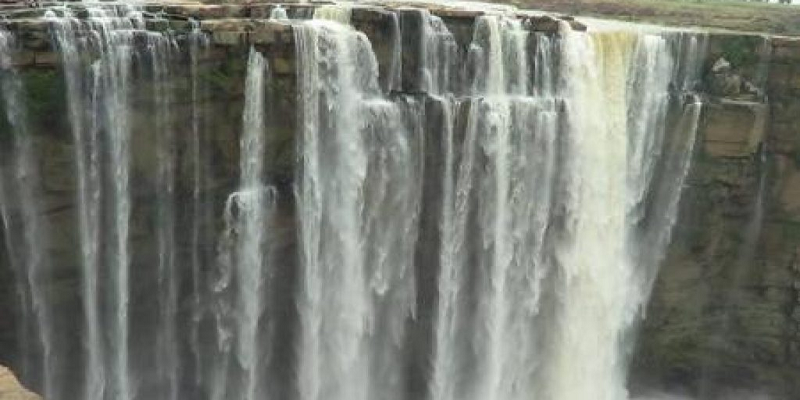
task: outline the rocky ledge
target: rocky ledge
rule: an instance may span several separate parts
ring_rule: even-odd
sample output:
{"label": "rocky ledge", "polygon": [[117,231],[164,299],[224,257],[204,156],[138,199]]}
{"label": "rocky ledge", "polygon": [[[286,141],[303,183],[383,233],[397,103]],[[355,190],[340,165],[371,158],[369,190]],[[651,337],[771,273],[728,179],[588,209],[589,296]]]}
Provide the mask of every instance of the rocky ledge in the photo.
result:
{"label": "rocky ledge", "polygon": [[[282,8],[288,17],[294,19],[312,19],[315,9],[331,4],[326,2],[301,3],[267,2],[242,4],[162,3],[143,3],[139,8],[148,31],[171,31],[178,37],[197,29],[209,34],[215,46],[253,45],[258,46],[284,47],[292,45],[291,26],[284,21],[271,18],[274,9]],[[54,46],[50,32],[50,22],[46,16],[50,10],[67,8],[76,19],[88,17],[90,7],[118,8],[130,6],[113,3],[60,3],[42,2],[34,8],[18,4],[0,4],[0,23],[18,37],[23,50],[14,62],[18,66],[51,66],[59,61],[53,54]],[[413,26],[402,21],[409,14],[409,4],[402,2],[386,2],[372,4],[368,3],[353,4],[352,24],[367,34],[376,46],[375,39],[388,35],[394,25],[388,20],[399,14],[402,26]],[[471,39],[474,19],[484,14],[491,9],[462,9],[433,4],[414,3],[414,8],[426,8],[431,14],[441,17],[455,35],[460,44],[467,45]],[[557,32],[562,21],[576,30],[585,30],[586,26],[568,16],[558,17],[518,10],[517,16],[525,20],[529,30],[539,32]]]}
{"label": "rocky ledge", "polygon": [[41,397],[23,387],[13,373],[7,367],[0,366],[0,400],[41,400]]}

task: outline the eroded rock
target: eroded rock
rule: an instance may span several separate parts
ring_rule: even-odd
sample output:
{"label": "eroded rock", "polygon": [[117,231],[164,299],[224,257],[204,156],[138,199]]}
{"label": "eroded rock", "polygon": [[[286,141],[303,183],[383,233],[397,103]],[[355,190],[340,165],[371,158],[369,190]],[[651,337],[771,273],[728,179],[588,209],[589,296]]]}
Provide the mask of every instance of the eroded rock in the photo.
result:
{"label": "eroded rock", "polygon": [[715,74],[724,73],[730,72],[732,67],[730,63],[723,56],[715,61],[710,71]]}
{"label": "eroded rock", "polygon": [[769,110],[765,103],[728,100],[723,100],[718,103],[708,105],[705,110],[704,140],[706,152],[714,156],[745,157],[757,152],[758,146],[762,143],[766,133],[766,126]]}
{"label": "eroded rock", "polygon": [[41,400],[42,398],[36,394],[24,388],[10,370],[6,367],[0,366],[0,399],[5,400]]}

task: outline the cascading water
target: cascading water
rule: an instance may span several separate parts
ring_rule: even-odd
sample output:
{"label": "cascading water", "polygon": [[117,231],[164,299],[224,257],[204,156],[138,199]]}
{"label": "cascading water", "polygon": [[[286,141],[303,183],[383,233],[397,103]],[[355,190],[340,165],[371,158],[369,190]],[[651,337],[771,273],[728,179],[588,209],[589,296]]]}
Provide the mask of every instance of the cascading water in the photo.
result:
{"label": "cascading water", "polygon": [[[144,38],[156,79],[165,79],[169,62],[170,39],[166,36],[145,31],[142,14],[128,7],[112,8],[88,8],[88,19],[80,20],[67,8],[50,11],[47,18],[51,21],[64,66],[71,128],[74,141],[78,188],[83,298],[86,321],[85,345],[86,349],[84,398],[132,399],[136,394],[129,360],[130,322],[129,310],[130,294],[130,262],[129,225],[131,213],[130,184],[130,151],[131,135],[129,121],[130,108],[129,91],[137,38]],[[159,362],[168,381],[169,398],[176,398],[177,383],[174,375],[177,368],[176,335],[174,323],[177,290],[174,280],[175,266],[172,196],[171,192],[174,185],[174,167],[169,133],[167,97],[157,88],[155,95],[157,106],[156,128],[164,134],[158,138],[164,141],[160,147],[158,176],[160,197],[158,238],[159,246],[159,290],[162,302],[162,323],[158,336]],[[87,69],[84,64],[83,54],[95,50],[99,56]],[[102,304],[112,304],[111,308],[105,311]]]}
{"label": "cascading water", "polygon": [[314,10],[313,19],[334,21],[345,25],[349,24],[351,17],[351,9],[349,6],[335,5],[322,5]]}
{"label": "cascading water", "polygon": [[426,91],[436,96],[441,96],[453,92],[455,87],[456,69],[455,63],[458,56],[458,46],[454,38],[441,18],[431,15],[426,9],[420,12],[424,22],[422,28],[423,40],[421,59],[423,66],[421,70],[423,75],[422,80]]}
{"label": "cascading water", "polygon": [[270,15],[270,19],[279,20],[287,20],[289,19],[287,13],[286,9],[285,9],[279,5],[277,6],[271,10]]}
{"label": "cascading water", "polygon": [[178,272],[180,268],[176,243],[176,187],[177,171],[176,158],[177,144],[174,130],[170,125],[172,121],[170,110],[172,100],[169,85],[174,47],[174,41],[157,39],[148,42],[154,81],[153,98],[155,105],[155,132],[157,132],[157,205],[158,277],[160,318],[156,344],[157,348],[157,375],[164,380],[165,399],[177,400],[179,392],[179,368],[177,315],[178,299]]}
{"label": "cascading water", "polygon": [[198,22],[192,20],[192,29],[189,36],[189,50],[191,97],[191,132],[189,148],[191,153],[192,183],[191,196],[192,200],[191,229],[191,303],[192,303],[189,346],[194,366],[195,385],[199,385],[203,375],[202,368],[202,354],[200,340],[200,324],[202,316],[202,307],[204,295],[204,281],[203,266],[206,261],[206,250],[202,248],[201,239],[206,236],[204,232],[211,214],[208,200],[204,194],[203,189],[209,179],[207,166],[208,162],[206,125],[209,118],[202,113],[200,99],[208,97],[208,90],[207,85],[203,84],[198,77],[200,60],[208,51],[209,41],[207,37],[200,29]]}
{"label": "cascading water", "polygon": [[[532,336],[531,332],[509,329],[516,295],[528,295],[511,287],[518,284],[514,275],[515,264],[521,261],[515,255],[518,240],[526,240],[526,226],[513,226],[518,222],[526,224],[532,220],[515,220],[514,207],[546,206],[547,202],[522,204],[513,200],[516,194],[526,190],[518,179],[524,176],[517,173],[515,149],[533,150],[519,134],[531,131],[527,123],[532,120],[535,104],[524,97],[529,89],[527,56],[525,52],[527,33],[518,21],[501,17],[485,17],[477,20],[470,55],[476,74],[471,85],[474,98],[470,101],[456,187],[460,196],[466,196],[467,204],[458,204],[458,217],[466,218],[451,224],[463,226],[451,245],[470,252],[447,262],[461,274],[474,280],[476,307],[466,312],[465,323],[474,334],[462,339],[473,345],[472,361],[466,361],[464,351],[454,352],[463,358],[454,362],[462,371],[466,362],[475,366],[460,388],[463,392],[459,395],[477,399],[492,398],[511,398],[510,388],[521,385],[520,390],[529,385],[514,376],[516,369],[507,369],[506,363],[517,361],[508,357],[510,350],[522,358],[529,347],[521,335]],[[471,233],[475,229],[481,233],[473,237]],[[467,287],[464,283],[457,290],[464,291]]]}
{"label": "cascading water", "polygon": [[[563,145],[567,161],[560,167],[564,172],[559,182],[560,189],[556,201],[562,221],[552,261],[556,270],[555,328],[549,341],[543,369],[545,397],[558,399],[617,399],[626,397],[620,348],[625,321],[626,298],[624,289],[633,267],[625,257],[626,219],[626,178],[627,150],[626,119],[628,106],[625,90],[635,36],[614,33],[588,37],[569,32],[564,43],[564,63],[574,75],[563,86],[568,124]],[[606,107],[597,107],[594,102],[603,102]]]}
{"label": "cascading water", "polygon": [[[128,6],[56,7],[46,15],[61,57],[74,176],[80,295],[79,349],[74,360],[60,360],[61,349],[46,286],[51,254],[33,250],[48,240],[35,160],[25,123],[21,81],[11,70],[11,34],[0,34],[3,99],[13,145],[2,165],[0,202],[9,253],[18,274],[31,346],[41,348],[39,382],[49,399],[124,400],[128,399],[467,400],[618,400],[627,398],[626,378],[629,341],[666,251],[691,157],[702,103],[695,91],[706,47],[702,34],[646,30],[575,32],[562,20],[558,32],[537,32],[528,20],[500,7],[475,18],[470,38],[427,10],[392,10],[386,32],[357,32],[357,4],[317,6],[312,20],[287,19],[297,11],[274,7],[266,24],[280,25],[275,41],[250,47],[247,63],[221,61],[205,29],[214,25],[189,21],[187,32],[147,30],[165,21]],[[272,53],[286,27],[292,30],[293,64]],[[288,174],[275,169],[287,160],[272,157],[280,147],[294,148]],[[62,382],[58,368],[81,369],[79,385]],[[369,39],[383,34],[384,55],[376,54]],[[288,103],[296,115],[270,112]],[[420,38],[403,34],[418,21]],[[219,71],[242,73],[232,80]],[[227,48],[225,57],[245,56]],[[287,79],[286,65],[297,66]],[[222,143],[233,133],[234,146]]]}
{"label": "cascading water", "polygon": [[[225,232],[223,237],[221,266],[224,270],[216,291],[226,291],[235,287],[233,299],[221,311],[235,315],[219,315],[216,320],[223,321],[233,319],[231,323],[220,326],[222,366],[215,378],[214,398],[223,399],[240,398],[250,400],[264,398],[264,391],[261,379],[265,362],[270,357],[264,353],[262,344],[270,340],[269,332],[263,334],[259,326],[268,326],[261,321],[270,273],[269,238],[267,228],[271,215],[274,211],[275,190],[264,185],[265,127],[265,77],[267,73],[266,61],[260,53],[251,49],[248,64],[241,144],[240,186],[238,191],[230,195],[225,206]],[[235,382],[229,382],[231,361],[227,358],[234,358],[245,375]]]}
{"label": "cascading water", "polygon": [[[528,71],[526,45],[529,35],[516,21],[485,16],[477,21],[471,54],[477,72],[471,88],[477,99],[471,99],[459,161],[454,160],[451,140],[446,140],[446,168],[443,196],[441,263],[433,377],[429,391],[433,399],[524,399],[534,394],[546,399],[625,399],[624,337],[646,299],[655,267],[666,248],[692,146],[699,108],[693,97],[686,105],[668,92],[673,71],[684,59],[674,57],[670,44],[683,44],[682,38],[664,34],[606,33],[588,34],[569,32],[558,38],[536,37],[536,75]],[[668,152],[663,150],[668,108],[677,101],[681,116]],[[660,185],[651,184],[658,164]],[[700,45],[686,55],[697,59]],[[558,81],[551,71],[560,71]],[[642,242],[634,238],[644,232]]]}
{"label": "cascading water", "polygon": [[[0,34],[0,88],[3,94],[2,105],[10,132],[10,138],[8,160],[4,161],[0,173],[0,214],[6,232],[20,232],[19,236],[5,235],[13,269],[18,274],[19,286],[18,292],[24,303],[32,306],[23,313],[23,340],[35,340],[34,344],[24,346],[26,352],[35,346],[40,348],[41,364],[34,367],[40,371],[44,395],[53,397],[58,386],[57,379],[59,367],[52,328],[53,317],[45,283],[51,265],[47,255],[38,249],[48,244],[48,228],[42,215],[41,186],[38,168],[35,162],[27,112],[25,103],[20,101],[25,95],[22,83],[13,66],[13,53],[16,42],[12,34],[3,30]],[[27,330],[30,325],[35,325],[35,329]]]}
{"label": "cascading water", "polygon": [[[301,112],[300,171],[297,184],[302,268],[298,297],[301,331],[298,346],[298,383],[300,399],[403,399],[403,355],[399,348],[404,338],[404,322],[413,305],[413,253],[419,198],[419,133],[404,126],[402,106],[381,98],[377,80],[377,63],[365,36],[347,26],[323,20],[315,20],[299,26],[296,32],[302,87],[300,94]],[[341,15],[331,11],[325,17]]]}

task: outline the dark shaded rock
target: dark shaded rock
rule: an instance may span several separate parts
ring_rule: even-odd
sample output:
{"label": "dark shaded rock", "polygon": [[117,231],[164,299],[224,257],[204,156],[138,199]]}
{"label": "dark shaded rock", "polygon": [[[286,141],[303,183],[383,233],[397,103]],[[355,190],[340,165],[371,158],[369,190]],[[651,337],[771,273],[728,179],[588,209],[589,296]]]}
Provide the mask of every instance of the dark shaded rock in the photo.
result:
{"label": "dark shaded rock", "polygon": [[36,19],[25,19],[11,20],[5,23],[7,28],[15,33],[18,40],[22,48],[35,51],[44,50],[49,50],[51,46],[50,26],[48,22],[42,19],[38,18]]}
{"label": "dark shaded rock", "polygon": [[170,14],[177,14],[200,20],[210,19],[231,18],[242,18],[248,16],[249,10],[245,5],[234,5],[230,4],[220,5],[199,5],[189,4],[185,5],[181,4],[179,5],[168,5],[163,7],[163,11]]}
{"label": "dark shaded rock", "polygon": [[528,18],[528,21],[531,25],[531,30],[538,32],[543,32],[554,33],[559,31],[560,21],[557,19],[550,16],[541,16],[539,17],[532,17]]}
{"label": "dark shaded rock", "polygon": [[379,83],[385,92],[396,88],[391,88],[394,71],[393,68],[400,68],[401,59],[395,60],[396,45],[402,42],[400,17],[394,12],[372,7],[357,7],[352,10],[351,21],[352,26],[365,34],[369,40],[378,62],[379,74]]}
{"label": "dark shaded rock", "polygon": [[708,104],[704,111],[704,118],[702,131],[706,153],[716,157],[749,157],[757,151],[765,136],[769,111],[768,105],[761,103],[723,100],[717,103]]}
{"label": "dark shaded rock", "polygon": [[424,49],[422,40],[423,36],[423,31],[424,17],[421,10],[400,10],[399,12],[402,37],[402,91],[410,93],[419,93],[423,91],[424,87],[423,76],[422,53]]}
{"label": "dark shaded rock", "polygon": [[742,92],[743,80],[740,75],[731,73],[715,73],[710,76],[709,81],[710,82],[709,89],[710,93],[717,96],[726,96],[733,97],[737,96]]}
{"label": "dark shaded rock", "polygon": [[475,23],[475,19],[483,14],[478,14],[470,16],[459,16],[457,17],[446,15],[441,16],[449,31],[452,33],[455,40],[459,47],[465,51],[472,41]]}

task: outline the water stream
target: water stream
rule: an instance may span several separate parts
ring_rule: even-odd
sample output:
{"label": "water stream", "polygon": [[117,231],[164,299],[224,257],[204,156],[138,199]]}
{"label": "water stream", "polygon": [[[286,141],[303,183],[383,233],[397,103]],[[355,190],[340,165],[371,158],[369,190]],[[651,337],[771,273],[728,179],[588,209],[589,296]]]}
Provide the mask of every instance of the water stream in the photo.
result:
{"label": "water stream", "polygon": [[[55,327],[45,282],[51,263],[48,251],[35,251],[48,242],[47,214],[42,212],[35,152],[26,128],[22,81],[9,61],[15,51],[11,33],[0,33],[0,81],[12,147],[3,151],[0,206],[6,234],[23,308],[32,373],[22,372],[51,399],[118,400],[150,399],[445,400],[619,400],[628,398],[626,379],[630,342],[669,244],[684,181],[690,167],[702,101],[695,91],[706,49],[704,34],[646,29],[575,31],[563,20],[557,33],[536,32],[510,9],[494,8],[475,19],[471,37],[458,36],[446,19],[407,7],[392,12],[384,54],[377,52],[368,35],[353,28],[355,4],[318,6],[310,19],[290,19],[286,8],[272,8],[269,23],[291,26],[294,70],[287,73],[285,55],[259,45],[242,54],[224,50],[242,63],[213,59],[215,49],[201,22],[190,21],[190,32],[148,30],[152,16],[133,6],[54,7],[47,15],[61,63],[72,166],[78,302],[75,320]],[[402,34],[406,17],[419,23],[418,46]],[[79,383],[59,380],[61,368],[76,369]],[[55,357],[70,340],[79,344],[70,357]],[[73,340],[57,336],[58,329],[77,331]],[[290,157],[273,156],[289,147]]]}

